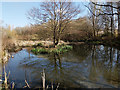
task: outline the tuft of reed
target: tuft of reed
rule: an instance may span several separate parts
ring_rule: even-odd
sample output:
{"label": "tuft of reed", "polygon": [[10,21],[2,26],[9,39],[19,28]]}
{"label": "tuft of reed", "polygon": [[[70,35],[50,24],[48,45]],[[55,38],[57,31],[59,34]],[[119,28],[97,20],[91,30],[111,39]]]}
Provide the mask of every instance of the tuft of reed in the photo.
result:
{"label": "tuft of reed", "polygon": [[4,66],[4,79],[5,77],[4,81],[3,88],[8,89],[9,87],[8,80],[10,73],[9,71],[8,76],[7,75],[5,68],[5,64]]}

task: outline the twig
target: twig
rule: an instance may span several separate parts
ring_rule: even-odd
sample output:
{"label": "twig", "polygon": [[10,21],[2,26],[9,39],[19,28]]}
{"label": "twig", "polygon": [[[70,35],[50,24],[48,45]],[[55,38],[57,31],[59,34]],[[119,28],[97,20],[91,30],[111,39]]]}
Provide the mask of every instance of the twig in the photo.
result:
{"label": "twig", "polygon": [[10,70],[7,77],[8,79],[10,75]]}
{"label": "twig", "polygon": [[25,81],[25,82],[28,88],[30,88],[30,87],[26,80]]}
{"label": "twig", "polygon": [[24,88],[28,87],[26,86],[22,87]]}
{"label": "twig", "polygon": [[50,87],[48,86],[47,84],[46,90]]}
{"label": "twig", "polygon": [[53,90],[53,81],[52,83],[52,90]]}
{"label": "twig", "polygon": [[56,90],[58,90],[60,83],[58,83]]}
{"label": "twig", "polygon": [[12,90],[13,90],[15,85],[13,81],[12,84]]}
{"label": "twig", "polygon": [[2,82],[2,79],[0,79],[0,82]]}

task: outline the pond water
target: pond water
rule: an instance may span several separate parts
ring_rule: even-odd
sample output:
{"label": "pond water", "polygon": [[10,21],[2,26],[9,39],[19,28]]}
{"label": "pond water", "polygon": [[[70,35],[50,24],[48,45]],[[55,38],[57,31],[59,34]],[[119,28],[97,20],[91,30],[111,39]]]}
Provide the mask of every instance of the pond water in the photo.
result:
{"label": "pond water", "polygon": [[87,45],[83,44],[81,45],[73,45],[73,50],[70,51],[61,55],[52,54],[48,55],[35,55],[27,50],[28,49],[24,49],[18,52],[13,54],[14,58],[10,58],[9,62],[6,65],[5,64],[7,73],[10,72],[9,78],[9,82],[14,82],[16,88],[21,88],[25,86],[25,81],[26,79],[30,86],[30,87],[35,88],[43,87],[42,86],[42,80],[41,78],[43,70],[44,69],[46,77],[46,86],[48,85],[50,88],[53,84],[55,88],[58,84],[59,83],[60,84],[59,87],[63,87],[65,88],[67,87],[80,88],[84,87],[89,88],[115,88],[120,88],[120,50],[111,47],[107,47],[102,45]]}

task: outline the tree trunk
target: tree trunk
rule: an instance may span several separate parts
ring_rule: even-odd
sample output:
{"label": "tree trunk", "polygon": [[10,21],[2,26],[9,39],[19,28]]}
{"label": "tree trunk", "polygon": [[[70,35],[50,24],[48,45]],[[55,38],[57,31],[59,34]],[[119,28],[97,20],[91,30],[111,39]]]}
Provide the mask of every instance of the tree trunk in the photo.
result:
{"label": "tree trunk", "polygon": [[57,45],[58,44],[60,39],[58,34],[58,37],[57,37],[55,45]]}
{"label": "tree trunk", "polygon": [[118,34],[120,37],[120,13],[119,11],[118,20]]}
{"label": "tree trunk", "polygon": [[[93,14],[93,36],[95,39],[95,16]],[[93,13],[95,14],[96,5],[94,5],[94,8]]]}
{"label": "tree trunk", "polygon": [[54,4],[54,16],[55,14],[54,18],[53,29],[53,44],[55,49],[55,47],[56,43],[55,45],[56,39],[56,24],[55,20],[56,22],[56,18],[55,5],[55,1]]}
{"label": "tree trunk", "polygon": [[55,38],[56,40],[55,30],[54,28],[53,37],[53,45],[55,49],[55,40],[56,42]]}
{"label": "tree trunk", "polygon": [[113,16],[111,16],[111,37],[113,33]]}
{"label": "tree trunk", "polygon": [[119,7],[118,12],[118,34],[120,37],[120,0],[118,3],[118,9]]}
{"label": "tree trunk", "polygon": [[[111,17],[111,37],[113,34],[113,14]],[[113,13],[113,8],[111,7],[112,15]],[[112,6],[112,1],[111,4]]]}
{"label": "tree trunk", "polygon": [[95,17],[93,15],[93,36],[95,39]]}

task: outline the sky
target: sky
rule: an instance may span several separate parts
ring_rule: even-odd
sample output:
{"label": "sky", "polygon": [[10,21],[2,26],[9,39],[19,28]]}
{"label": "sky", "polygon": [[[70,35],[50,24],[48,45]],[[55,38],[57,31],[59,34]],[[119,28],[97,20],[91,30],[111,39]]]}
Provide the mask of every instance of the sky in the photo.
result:
{"label": "sky", "polygon": [[[40,3],[41,2],[2,2],[2,7],[1,6],[1,2],[0,5],[0,12],[2,12],[3,13],[1,14],[0,15],[0,19],[2,19],[3,23],[2,24],[3,26],[10,25],[15,28],[16,27],[23,27],[30,24],[30,22],[27,18],[27,15],[26,15],[29,10],[33,7],[39,7]],[[76,4],[76,5],[79,4],[81,5],[82,12],[81,10],[82,13],[80,15],[81,17],[85,15],[87,15],[87,11],[81,2],[77,3]],[[1,7],[2,9],[2,11],[1,11]]]}

